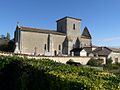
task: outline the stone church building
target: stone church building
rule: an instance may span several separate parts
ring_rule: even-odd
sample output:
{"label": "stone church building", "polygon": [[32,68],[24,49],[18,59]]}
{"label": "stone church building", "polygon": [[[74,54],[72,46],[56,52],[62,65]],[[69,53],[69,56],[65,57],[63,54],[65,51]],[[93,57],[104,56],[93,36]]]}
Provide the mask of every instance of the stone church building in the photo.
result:
{"label": "stone church building", "polygon": [[63,18],[56,21],[57,23],[57,30],[49,30],[33,28],[20,26],[17,26],[15,32],[15,42],[16,44],[15,53],[27,54],[32,55],[39,55],[52,56],[59,55],[61,56],[68,55],[66,56],[71,55],[75,52],[71,52],[75,50],[72,50],[78,48],[80,50],[82,48],[87,47],[91,47],[92,45],[92,38],[86,26],[81,34],[80,30],[81,24],[81,19],[70,17],[67,16]]}

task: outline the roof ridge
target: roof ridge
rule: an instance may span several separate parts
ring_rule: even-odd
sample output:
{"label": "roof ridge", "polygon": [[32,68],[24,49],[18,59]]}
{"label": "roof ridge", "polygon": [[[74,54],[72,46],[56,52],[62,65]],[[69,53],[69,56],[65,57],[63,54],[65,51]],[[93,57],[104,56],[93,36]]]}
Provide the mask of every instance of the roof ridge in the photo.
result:
{"label": "roof ridge", "polygon": [[18,26],[21,28],[26,28],[39,30],[47,30],[54,31],[56,30],[48,29],[38,28],[30,27],[22,26]]}
{"label": "roof ridge", "polygon": [[[43,33],[53,34],[62,35],[66,35],[64,33],[58,32],[57,31],[48,29],[49,30],[45,29],[35,28],[22,26],[19,26],[18,29],[24,31],[36,32]],[[17,28],[16,27],[16,29],[17,29]]]}

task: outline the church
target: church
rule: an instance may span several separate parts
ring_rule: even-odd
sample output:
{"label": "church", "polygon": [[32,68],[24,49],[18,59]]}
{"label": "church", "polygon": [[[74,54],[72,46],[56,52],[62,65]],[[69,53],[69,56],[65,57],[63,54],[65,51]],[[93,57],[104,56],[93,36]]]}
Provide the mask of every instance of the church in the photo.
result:
{"label": "church", "polygon": [[76,55],[80,56],[80,52],[82,51],[84,52],[83,48],[84,49],[89,51],[93,51],[91,50],[92,44],[92,38],[86,26],[81,34],[81,30],[80,32],[81,25],[81,21],[83,20],[76,18],[67,16],[65,17],[60,19],[56,21],[57,23],[57,30],[49,30],[34,28],[29,27],[25,27],[17,25],[14,35],[15,43],[16,43],[16,47],[14,52],[17,53],[32,55],[36,55],[53,56],[72,56]]}

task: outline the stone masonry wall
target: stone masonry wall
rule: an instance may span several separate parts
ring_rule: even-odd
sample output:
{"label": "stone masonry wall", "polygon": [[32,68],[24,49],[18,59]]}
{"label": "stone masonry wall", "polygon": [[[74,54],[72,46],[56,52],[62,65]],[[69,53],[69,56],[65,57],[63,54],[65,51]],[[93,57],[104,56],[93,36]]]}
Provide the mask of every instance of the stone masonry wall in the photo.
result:
{"label": "stone masonry wall", "polygon": [[[37,54],[43,55],[45,52],[45,43],[46,45],[46,49],[48,49],[47,45],[48,43],[48,34],[44,33],[40,33],[32,32],[21,31],[21,50],[22,52],[20,53],[27,54],[31,54],[35,52],[35,47],[36,49]],[[52,53],[54,54],[55,49],[57,52],[58,55],[59,47],[60,44],[62,49],[62,44],[66,36],[62,35],[58,35],[52,34],[53,39],[52,43],[53,43]]]}
{"label": "stone masonry wall", "polygon": [[35,52],[35,47],[37,52],[37,53],[44,54],[44,45],[48,43],[47,42],[48,34],[43,33],[29,32],[25,31],[21,31],[21,45],[20,43],[21,47],[21,51],[23,51],[21,53],[27,54],[31,54]]}
{"label": "stone masonry wall", "polygon": [[[53,57],[49,56],[51,57],[41,56],[36,56],[38,57],[34,56],[23,55],[19,55],[17,56],[24,57],[24,56],[28,58],[42,59],[50,59],[54,61],[66,64],[67,61],[71,59],[76,62],[78,62],[82,64],[82,65],[86,65],[87,63],[92,57],[71,57],[73,56],[69,57],[68,56],[62,57]],[[0,55],[8,56],[12,56],[15,54],[13,53],[0,53]],[[97,57],[103,59],[104,59],[104,64],[106,64],[106,58],[104,57]],[[97,58],[96,57],[96,59],[97,59]]]}

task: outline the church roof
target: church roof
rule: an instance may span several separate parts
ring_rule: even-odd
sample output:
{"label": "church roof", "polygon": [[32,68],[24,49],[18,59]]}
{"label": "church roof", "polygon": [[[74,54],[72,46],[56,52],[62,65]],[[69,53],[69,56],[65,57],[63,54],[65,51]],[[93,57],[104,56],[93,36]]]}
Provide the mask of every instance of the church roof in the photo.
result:
{"label": "church roof", "polygon": [[41,29],[28,27],[19,26],[19,28],[17,25],[17,29],[18,29],[22,31],[23,31],[36,32],[41,33],[54,34],[60,35],[64,35],[66,34],[62,33],[52,30]]}
{"label": "church roof", "polygon": [[84,28],[84,29],[81,37],[84,38],[91,39],[92,38],[87,27]]}

